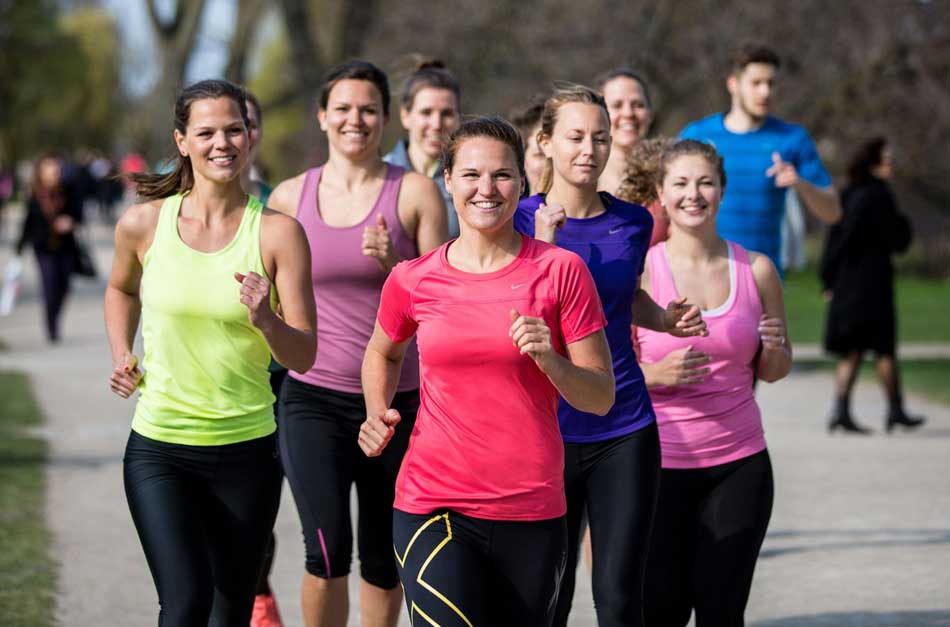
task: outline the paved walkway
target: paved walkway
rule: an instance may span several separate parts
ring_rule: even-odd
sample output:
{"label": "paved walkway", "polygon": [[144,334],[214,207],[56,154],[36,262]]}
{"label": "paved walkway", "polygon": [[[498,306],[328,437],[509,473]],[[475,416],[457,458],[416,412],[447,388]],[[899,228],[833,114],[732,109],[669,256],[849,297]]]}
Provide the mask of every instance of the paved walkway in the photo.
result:
{"label": "paved walkway", "polygon": [[[762,385],[759,393],[776,477],[776,503],[747,614],[750,626],[791,627],[837,625],[887,626],[950,625],[950,431],[950,408],[911,398],[910,409],[930,416],[929,424],[919,432],[862,438],[828,435],[824,428],[832,386],[827,373],[797,372],[776,385]],[[30,373],[34,391],[48,418],[43,432],[51,442],[47,517],[54,536],[53,554],[61,563],[57,613],[61,625],[72,627],[119,625],[134,627],[156,624],[157,599],[127,510],[121,481],[121,458],[133,405],[114,396],[108,391],[109,354],[103,330],[101,304],[104,282],[78,282],[64,320],[64,341],[52,348],[43,340],[34,266],[30,259],[21,306],[9,317],[0,319],[0,338],[9,350],[0,351],[0,369],[21,369]],[[288,489],[277,522],[278,548],[272,581],[288,625],[301,625],[297,589],[302,568],[301,533]],[[879,426],[884,409],[878,389],[862,383],[856,393],[856,414],[865,424]],[[588,577],[580,576],[571,626],[594,626]],[[95,241],[101,270],[109,269],[109,232],[97,227]],[[9,246],[0,241],[0,268],[9,257]]]}

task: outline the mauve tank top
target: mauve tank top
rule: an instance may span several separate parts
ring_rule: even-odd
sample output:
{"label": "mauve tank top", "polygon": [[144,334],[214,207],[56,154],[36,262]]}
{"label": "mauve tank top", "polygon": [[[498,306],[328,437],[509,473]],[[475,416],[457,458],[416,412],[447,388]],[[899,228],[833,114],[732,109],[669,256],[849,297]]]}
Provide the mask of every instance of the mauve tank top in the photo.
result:
{"label": "mauve tank top", "polygon": [[[311,250],[313,287],[317,310],[317,358],[312,368],[303,375],[291,371],[288,375],[302,382],[339,391],[361,394],[361,366],[364,352],[373,331],[382,288],[388,275],[382,270],[374,257],[363,255],[361,250],[364,227],[376,225],[377,215],[382,213],[397,254],[405,260],[419,256],[416,244],[405,232],[398,217],[397,202],[404,169],[389,164],[382,188],[374,206],[360,223],[347,227],[331,227],[323,221],[318,205],[318,190],[323,166],[307,171],[297,210],[297,218],[306,232]],[[406,354],[397,391],[407,391],[419,388],[417,351],[414,340]],[[362,213],[366,208],[353,207],[354,213]]]}
{"label": "mauve tank top", "polygon": [[[672,351],[692,345],[694,350],[706,352],[712,357],[710,376],[701,384],[653,387],[650,392],[659,430],[663,468],[699,468],[721,465],[756,453],[766,448],[760,412],[753,391],[754,362],[760,343],[758,328],[763,311],[746,249],[728,241],[729,255],[730,293],[725,303],[713,310],[702,312],[710,335],[706,337],[680,338],[639,327],[637,331],[641,362],[656,363]],[[658,303],[664,304],[679,297],[666,257],[666,243],[662,242],[648,251],[652,297]]]}

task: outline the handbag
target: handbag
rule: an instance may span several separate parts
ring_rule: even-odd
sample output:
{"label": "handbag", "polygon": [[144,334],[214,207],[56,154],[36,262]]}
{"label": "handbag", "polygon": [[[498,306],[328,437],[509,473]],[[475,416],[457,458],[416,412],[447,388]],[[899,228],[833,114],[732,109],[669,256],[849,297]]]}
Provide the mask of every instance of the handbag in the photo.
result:
{"label": "handbag", "polygon": [[74,232],[74,237],[76,249],[75,257],[74,273],[80,277],[91,278],[97,278],[98,274],[92,254],[88,245],[84,237],[77,232]]}

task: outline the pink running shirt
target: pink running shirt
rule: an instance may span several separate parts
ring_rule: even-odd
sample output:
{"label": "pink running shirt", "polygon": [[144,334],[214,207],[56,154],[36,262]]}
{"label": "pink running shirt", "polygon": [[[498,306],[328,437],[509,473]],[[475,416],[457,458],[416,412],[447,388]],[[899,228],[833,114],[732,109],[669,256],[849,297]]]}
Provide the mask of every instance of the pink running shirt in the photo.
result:
{"label": "pink running shirt", "polygon": [[498,271],[482,274],[464,272],[449,265],[446,254],[451,242],[418,259],[400,263],[384,285],[378,316],[379,325],[395,343],[416,335],[420,355],[421,405],[396,484],[395,509],[421,515],[444,507],[477,518],[495,520],[547,520],[565,515],[566,507],[563,482],[563,446],[557,422],[558,391],[528,355],[520,355],[508,334],[511,310],[545,319],[551,330],[554,348],[564,356],[566,346],[602,329],[606,323],[594,282],[584,262],[574,253],[524,236],[517,259]]}
{"label": "pink running shirt", "polygon": [[[658,424],[663,468],[699,468],[715,466],[746,457],[766,448],[760,412],[753,393],[754,362],[760,343],[758,328],[763,310],[746,250],[734,242],[728,242],[729,251],[730,293],[725,303],[713,310],[702,312],[709,332],[708,337],[679,338],[640,327],[637,331],[642,363],[656,363],[672,351],[690,346],[711,356],[711,372],[707,380],[700,384],[656,387],[649,389]],[[667,260],[664,241],[648,251],[652,298],[661,305],[679,297]]]}

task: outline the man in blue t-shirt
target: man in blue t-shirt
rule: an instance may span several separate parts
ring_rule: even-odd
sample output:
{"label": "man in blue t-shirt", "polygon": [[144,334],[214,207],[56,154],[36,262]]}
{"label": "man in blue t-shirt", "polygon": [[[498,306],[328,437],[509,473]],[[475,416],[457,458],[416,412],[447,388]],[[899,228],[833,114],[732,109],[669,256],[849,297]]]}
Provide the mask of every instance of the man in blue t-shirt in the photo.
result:
{"label": "man in blue t-shirt", "polygon": [[745,44],[736,52],[726,84],[731,97],[731,107],[727,113],[718,113],[689,124],[681,133],[680,137],[713,143],[723,157],[728,185],[716,220],[721,237],[736,242],[748,249],[761,252],[769,256],[780,272],[781,226],[784,214],[784,202],[787,188],[794,189],[805,206],[823,222],[833,224],[841,218],[840,202],[811,138],[803,128],[769,115],[776,75],[780,63],[777,54],[764,46]]}

